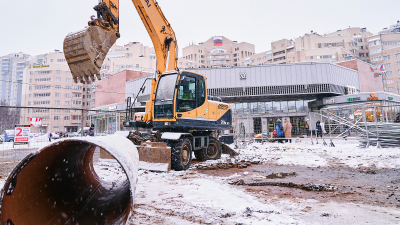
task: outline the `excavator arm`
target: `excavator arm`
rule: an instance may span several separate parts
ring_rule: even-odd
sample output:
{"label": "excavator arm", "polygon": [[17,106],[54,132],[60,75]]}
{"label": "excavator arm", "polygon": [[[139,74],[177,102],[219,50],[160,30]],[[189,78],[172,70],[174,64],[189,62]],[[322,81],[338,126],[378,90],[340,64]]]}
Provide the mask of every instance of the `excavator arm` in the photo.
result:
{"label": "excavator arm", "polygon": [[[91,17],[91,21],[88,22],[89,27],[81,31],[68,34],[64,41],[64,53],[75,82],[82,81],[95,81],[95,75],[99,81],[101,79],[100,72],[103,62],[109,50],[120,36],[119,29],[119,0],[102,0],[93,8],[97,13],[97,18]],[[156,54],[158,75],[160,76],[164,71],[173,70],[177,69],[177,60],[178,48],[175,33],[161,10],[157,2],[153,0],[132,0],[133,3],[141,18],[143,23],[147,30],[153,43]]]}

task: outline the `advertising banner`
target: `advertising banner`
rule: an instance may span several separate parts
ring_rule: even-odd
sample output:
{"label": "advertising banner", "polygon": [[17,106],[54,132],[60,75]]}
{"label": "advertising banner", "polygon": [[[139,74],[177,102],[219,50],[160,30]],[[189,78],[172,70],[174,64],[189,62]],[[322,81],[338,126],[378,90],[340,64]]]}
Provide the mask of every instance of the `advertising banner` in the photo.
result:
{"label": "advertising banner", "polygon": [[223,44],[223,42],[222,37],[214,37],[214,46],[222,46]]}
{"label": "advertising banner", "polygon": [[30,125],[15,125],[15,133],[14,144],[28,144],[29,142],[30,129]]}

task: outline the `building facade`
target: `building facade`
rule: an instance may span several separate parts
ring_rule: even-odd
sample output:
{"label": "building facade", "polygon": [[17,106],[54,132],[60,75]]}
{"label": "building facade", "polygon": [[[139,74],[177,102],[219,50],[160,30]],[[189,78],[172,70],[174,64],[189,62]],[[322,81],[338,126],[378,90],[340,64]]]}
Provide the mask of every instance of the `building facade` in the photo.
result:
{"label": "building facade", "polygon": [[89,122],[89,117],[81,111],[86,106],[84,98],[85,94],[83,90],[83,83],[75,84],[73,80],[72,75],[62,52],[56,51],[50,53],[36,56],[31,59],[24,71],[24,76],[22,92],[22,106],[31,107],[24,111],[24,115],[21,119],[21,124],[29,124],[32,118],[36,119],[40,118],[42,126],[40,129],[41,132],[52,132],[61,131],[65,132],[78,131],[82,126],[82,122],[86,127]]}
{"label": "building facade", "polygon": [[389,28],[384,29],[376,35],[371,36],[367,38],[368,42],[370,58],[371,63],[375,64],[377,67],[382,68],[382,74],[384,78],[385,91],[392,93],[400,94],[399,84],[400,80],[400,22],[396,23],[398,24],[393,25]]}
{"label": "building facade", "polygon": [[183,56],[179,59],[178,68],[198,68],[217,67],[240,66],[245,65],[245,60],[249,57],[255,54],[255,46],[252,44],[244,42],[239,43],[222,36],[214,36],[206,41],[198,44],[199,45],[191,45],[182,49]]}

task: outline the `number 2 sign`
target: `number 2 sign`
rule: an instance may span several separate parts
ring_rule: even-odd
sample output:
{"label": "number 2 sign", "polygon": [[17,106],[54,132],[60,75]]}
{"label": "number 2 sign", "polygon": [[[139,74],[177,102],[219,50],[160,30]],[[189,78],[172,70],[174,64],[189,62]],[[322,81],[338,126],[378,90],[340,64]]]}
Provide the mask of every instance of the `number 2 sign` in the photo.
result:
{"label": "number 2 sign", "polygon": [[14,143],[17,144],[28,144],[29,142],[30,129],[30,125],[15,125],[15,132]]}

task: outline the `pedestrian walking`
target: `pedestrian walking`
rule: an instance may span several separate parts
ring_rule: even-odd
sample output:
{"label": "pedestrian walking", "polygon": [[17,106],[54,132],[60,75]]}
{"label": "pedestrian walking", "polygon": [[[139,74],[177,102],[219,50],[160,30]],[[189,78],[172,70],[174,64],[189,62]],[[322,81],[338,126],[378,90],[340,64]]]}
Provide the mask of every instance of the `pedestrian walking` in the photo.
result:
{"label": "pedestrian walking", "polygon": [[309,126],[307,120],[305,123],[305,127],[306,135],[310,134],[309,133]]}
{"label": "pedestrian walking", "polygon": [[287,119],[286,117],[285,122],[283,126],[283,129],[286,141],[287,142],[293,143],[292,142],[292,134],[291,136],[292,129],[293,127],[288,118]]}
{"label": "pedestrian walking", "polygon": [[50,131],[48,134],[49,142],[51,142],[52,134]]}
{"label": "pedestrian walking", "polygon": [[94,136],[94,124],[91,124],[91,125],[88,132],[88,136]]}
{"label": "pedestrian walking", "polygon": [[317,139],[319,136],[322,137],[322,129],[320,121],[318,120],[316,123],[317,135]]}
{"label": "pedestrian walking", "polygon": [[278,138],[278,141],[279,143],[283,143],[284,133],[282,124],[280,119],[279,118],[276,122],[276,130]]}

